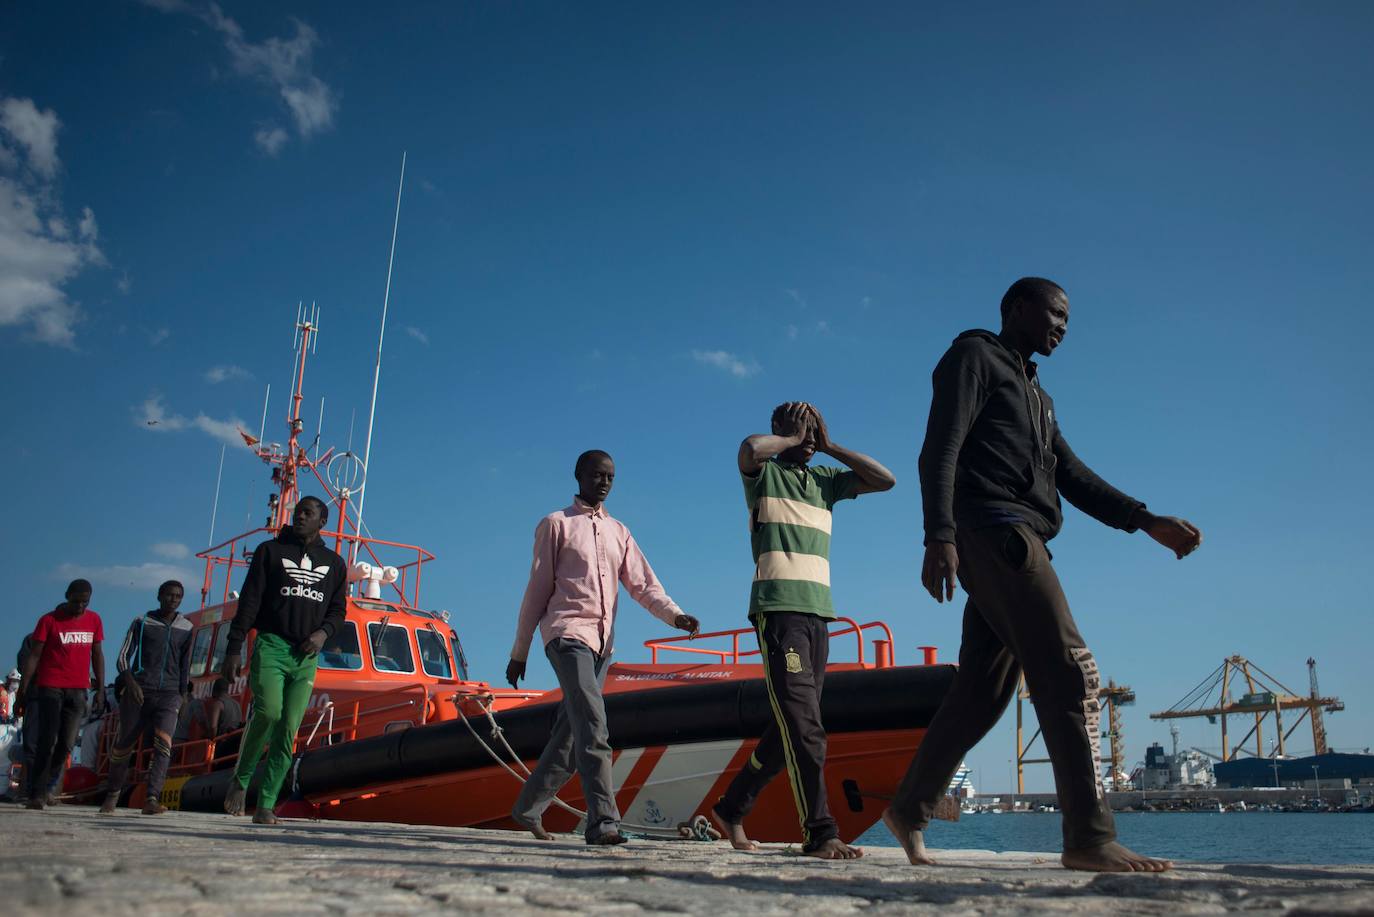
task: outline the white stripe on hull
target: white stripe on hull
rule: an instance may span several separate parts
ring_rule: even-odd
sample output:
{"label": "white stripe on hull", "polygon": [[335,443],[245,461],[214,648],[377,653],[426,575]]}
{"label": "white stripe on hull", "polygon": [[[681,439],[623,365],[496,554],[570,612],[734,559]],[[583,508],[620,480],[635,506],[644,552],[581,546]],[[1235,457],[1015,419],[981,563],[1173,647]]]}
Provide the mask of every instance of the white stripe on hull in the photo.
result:
{"label": "white stripe on hull", "polygon": [[[669,746],[643,785],[622,811],[622,817],[626,822],[670,829],[690,819],[702,805],[711,789],[743,743],[739,738],[725,741]],[[622,752],[621,759],[634,752],[637,760],[642,748]]]}

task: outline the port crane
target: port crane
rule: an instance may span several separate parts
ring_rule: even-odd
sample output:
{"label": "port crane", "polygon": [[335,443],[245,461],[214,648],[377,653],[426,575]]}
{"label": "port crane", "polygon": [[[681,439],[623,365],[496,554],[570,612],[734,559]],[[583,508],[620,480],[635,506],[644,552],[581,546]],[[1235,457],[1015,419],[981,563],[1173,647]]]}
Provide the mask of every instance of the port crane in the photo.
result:
{"label": "port crane", "polygon": [[[1128,686],[1118,685],[1112,679],[1099,689],[1098,696],[1105,708],[1108,726],[1109,752],[1107,757],[1099,757],[1099,762],[1108,764],[1113,788],[1118,788],[1124,774],[1125,753],[1124,748],[1124,735],[1118,712],[1119,707],[1133,705],[1136,701],[1135,691]],[[1019,684],[1016,696],[1016,793],[1024,794],[1024,766],[1028,764],[1049,763],[1050,758],[1028,758],[1032,746],[1042,734],[1038,726],[1028,742],[1024,741],[1024,725],[1023,702],[1031,698],[1023,676]]]}
{"label": "port crane", "polygon": [[[1167,710],[1151,714],[1149,718],[1158,720],[1197,717],[1205,717],[1214,725],[1220,719],[1221,739],[1221,762],[1243,753],[1249,753],[1246,743],[1254,736],[1254,757],[1267,757],[1263,748],[1263,723],[1273,713],[1278,757],[1285,755],[1285,742],[1305,720],[1310,720],[1315,754],[1325,754],[1328,750],[1323,714],[1341,711],[1346,707],[1339,698],[1322,696],[1319,690],[1315,658],[1307,659],[1310,681],[1308,696],[1298,695],[1251,661],[1237,654],[1229,657],[1181,700]],[[1234,716],[1253,717],[1254,723],[1249,732],[1232,746],[1228,734],[1228,718]],[[1283,711],[1302,710],[1301,714],[1285,732],[1282,717]]]}

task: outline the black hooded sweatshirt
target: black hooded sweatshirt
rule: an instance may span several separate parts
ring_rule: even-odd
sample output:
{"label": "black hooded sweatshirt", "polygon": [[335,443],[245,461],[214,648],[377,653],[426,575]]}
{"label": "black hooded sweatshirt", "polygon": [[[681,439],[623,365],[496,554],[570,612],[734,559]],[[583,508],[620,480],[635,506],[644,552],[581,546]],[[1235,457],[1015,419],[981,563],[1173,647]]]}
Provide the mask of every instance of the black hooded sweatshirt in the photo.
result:
{"label": "black hooded sweatshirt", "polygon": [[248,630],[255,629],[261,634],[275,634],[295,646],[321,628],[329,638],[343,624],[346,612],[346,571],[343,559],[316,538],[307,548],[288,526],[284,526],[276,538],[262,543],[255,550],[245,578],[226,646],[226,655],[240,655]]}
{"label": "black hooded sweatshirt", "polygon": [[975,528],[1020,519],[1048,542],[1062,527],[1061,493],[1072,505],[1109,526],[1133,532],[1133,516],[1145,504],[1120,492],[1095,474],[1073,453],[1061,432],[1050,396],[1039,386],[1036,363],[1026,360],[992,331],[974,329],[959,335],[933,371],[933,395],[925,440],[919,460],[926,543],[955,541],[956,526]]}

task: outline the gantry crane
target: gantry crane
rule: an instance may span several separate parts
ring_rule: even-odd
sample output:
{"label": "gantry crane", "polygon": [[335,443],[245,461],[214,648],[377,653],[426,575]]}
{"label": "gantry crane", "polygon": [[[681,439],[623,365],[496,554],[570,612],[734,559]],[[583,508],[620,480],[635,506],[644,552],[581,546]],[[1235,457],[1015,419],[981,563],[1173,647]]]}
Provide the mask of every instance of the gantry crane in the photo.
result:
{"label": "gantry crane", "polygon": [[[1273,713],[1278,756],[1285,755],[1284,744],[1306,717],[1310,717],[1315,754],[1328,752],[1322,712],[1337,712],[1344,709],[1344,703],[1338,698],[1321,696],[1318,688],[1315,659],[1307,659],[1310,676],[1310,694],[1306,697],[1297,695],[1254,663],[1238,655],[1226,658],[1222,664],[1180,701],[1167,710],[1149,715],[1157,720],[1204,716],[1214,724],[1220,717],[1221,735],[1221,762],[1233,758],[1228,736],[1228,717],[1237,715],[1254,716],[1254,727],[1234,745],[1235,754],[1249,751],[1244,747],[1253,734],[1255,757],[1267,757],[1263,748],[1263,721]],[[1302,710],[1301,714],[1285,733],[1282,721],[1283,710]],[[1244,678],[1245,690],[1238,698],[1232,684],[1236,678]]]}
{"label": "gantry crane", "polygon": [[[1099,756],[1099,762],[1108,763],[1113,788],[1117,788],[1124,770],[1124,742],[1122,726],[1118,714],[1118,707],[1132,705],[1136,702],[1136,695],[1132,688],[1118,685],[1110,679],[1107,684],[1099,688],[1098,697],[1106,708],[1110,754],[1104,758]],[[1023,702],[1031,698],[1022,676],[1016,696],[1016,781],[1018,794],[1024,793],[1024,768],[1025,764],[1050,763],[1050,758],[1030,758],[1026,755],[1042,732],[1038,726],[1028,742],[1024,742],[1023,720]],[[1090,728],[1099,728],[1101,724],[1090,724]]]}

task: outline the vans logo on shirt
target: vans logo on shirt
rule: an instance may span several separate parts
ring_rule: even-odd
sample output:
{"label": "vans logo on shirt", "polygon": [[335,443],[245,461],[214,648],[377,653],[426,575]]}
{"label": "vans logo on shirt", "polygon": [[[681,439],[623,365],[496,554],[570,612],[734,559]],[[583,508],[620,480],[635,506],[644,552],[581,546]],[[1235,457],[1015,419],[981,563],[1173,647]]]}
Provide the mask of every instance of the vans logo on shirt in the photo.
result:
{"label": "vans logo on shirt", "polygon": [[94,632],[64,632],[59,635],[60,642],[64,645],[81,644],[94,644]]}

